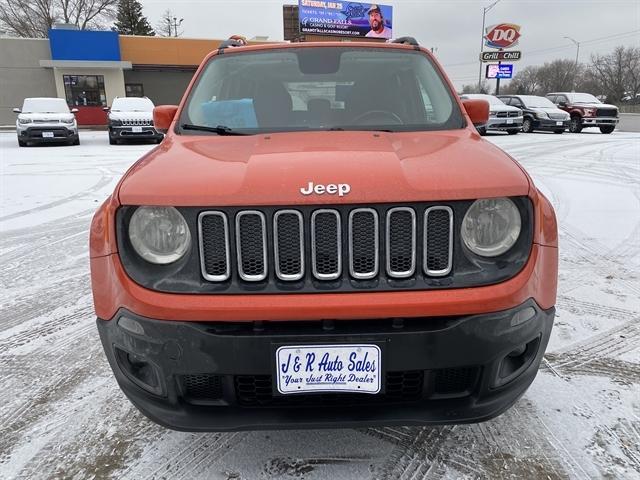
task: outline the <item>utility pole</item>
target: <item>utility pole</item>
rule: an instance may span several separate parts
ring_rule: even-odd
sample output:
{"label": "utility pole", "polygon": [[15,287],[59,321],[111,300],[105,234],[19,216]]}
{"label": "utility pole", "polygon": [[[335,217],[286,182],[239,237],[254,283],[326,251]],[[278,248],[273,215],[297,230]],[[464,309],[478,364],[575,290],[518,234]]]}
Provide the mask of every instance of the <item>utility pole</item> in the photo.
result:
{"label": "utility pole", "polygon": [[178,28],[182,23],[185,20],[182,18],[178,20],[177,17],[173,17],[173,23],[174,37],[178,37]]}
{"label": "utility pole", "polygon": [[[483,8],[482,32],[481,37],[481,46],[480,57],[482,57],[484,47],[485,25],[486,13],[492,9],[500,0],[496,0],[495,2],[488,6]],[[478,92],[481,88],[482,76],[483,65],[482,58],[480,58],[479,74],[478,85]]]}
{"label": "utility pole", "polygon": [[576,52],[575,67],[574,76],[574,80],[573,85],[574,83],[574,89],[576,88],[577,80],[577,73],[579,54],[580,42],[579,42],[572,38],[567,36],[563,37],[569,40],[575,44],[577,48]]}

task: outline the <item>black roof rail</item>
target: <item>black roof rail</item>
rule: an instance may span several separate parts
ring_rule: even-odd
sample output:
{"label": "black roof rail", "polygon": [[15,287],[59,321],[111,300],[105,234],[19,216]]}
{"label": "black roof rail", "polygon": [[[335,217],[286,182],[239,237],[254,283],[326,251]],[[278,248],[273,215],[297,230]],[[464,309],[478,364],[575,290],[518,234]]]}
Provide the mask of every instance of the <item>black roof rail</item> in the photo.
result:
{"label": "black roof rail", "polygon": [[238,47],[247,45],[247,41],[245,37],[238,35],[233,35],[228,39],[224,41],[219,45],[218,50],[218,54],[222,54],[224,50],[229,47]]}
{"label": "black roof rail", "polygon": [[414,37],[407,36],[403,36],[405,37],[400,37],[392,40],[391,43],[394,43],[405,44],[417,47],[420,46]]}

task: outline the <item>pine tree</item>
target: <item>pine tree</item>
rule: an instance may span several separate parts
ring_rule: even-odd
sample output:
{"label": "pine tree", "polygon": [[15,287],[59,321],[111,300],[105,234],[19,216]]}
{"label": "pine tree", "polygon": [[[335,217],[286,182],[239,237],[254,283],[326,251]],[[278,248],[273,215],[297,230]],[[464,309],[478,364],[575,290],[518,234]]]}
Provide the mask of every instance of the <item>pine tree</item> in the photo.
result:
{"label": "pine tree", "polygon": [[155,36],[155,32],[150,25],[147,19],[142,13],[142,6],[138,0],[119,0],[116,20],[115,25],[115,30],[121,34],[128,35]]}

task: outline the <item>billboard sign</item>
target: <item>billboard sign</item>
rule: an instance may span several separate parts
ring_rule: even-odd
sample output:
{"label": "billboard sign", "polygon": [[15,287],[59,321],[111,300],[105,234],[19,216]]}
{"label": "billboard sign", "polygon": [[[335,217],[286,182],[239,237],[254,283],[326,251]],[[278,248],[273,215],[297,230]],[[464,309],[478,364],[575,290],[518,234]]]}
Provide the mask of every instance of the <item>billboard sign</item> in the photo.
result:
{"label": "billboard sign", "polygon": [[501,49],[510,48],[516,45],[521,35],[520,32],[520,26],[515,24],[505,23],[491,26],[486,29],[485,44],[488,47]]}
{"label": "billboard sign", "polygon": [[299,18],[300,32],[304,34],[329,35],[352,37],[384,38],[388,39],[392,38],[392,6],[370,3],[315,0],[299,0]]}
{"label": "billboard sign", "polygon": [[522,55],[521,51],[491,51],[487,52],[482,52],[480,56],[481,61],[484,62],[505,61],[503,60],[512,61],[516,61],[521,59]]}
{"label": "billboard sign", "polygon": [[488,64],[486,67],[486,79],[511,79],[513,76],[513,64]]}

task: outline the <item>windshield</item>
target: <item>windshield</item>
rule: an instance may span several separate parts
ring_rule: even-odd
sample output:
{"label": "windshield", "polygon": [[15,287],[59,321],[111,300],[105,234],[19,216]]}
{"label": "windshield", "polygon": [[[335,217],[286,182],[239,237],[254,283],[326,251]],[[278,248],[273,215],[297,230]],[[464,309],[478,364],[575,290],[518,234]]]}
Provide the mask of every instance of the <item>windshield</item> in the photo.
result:
{"label": "windshield", "polygon": [[505,106],[504,102],[503,102],[498,98],[494,96],[490,95],[482,94],[465,94],[461,97],[467,99],[480,99],[488,101],[490,105],[503,106]]}
{"label": "windshield", "polygon": [[544,97],[532,96],[519,96],[523,102],[527,107],[540,108],[552,108],[556,109],[557,107],[548,99]]}
{"label": "windshield", "polygon": [[590,94],[584,93],[573,93],[568,95],[569,98],[572,103],[601,103],[596,97]]}
{"label": "windshield", "polygon": [[26,98],[23,103],[22,113],[70,113],[69,109],[65,100],[57,98]]}
{"label": "windshield", "polygon": [[118,98],[114,99],[111,109],[111,111],[118,112],[152,112],[154,107],[152,101],[147,98],[129,97],[124,98]]}
{"label": "windshield", "polygon": [[212,58],[198,79],[183,109],[180,125],[215,127],[222,126],[248,133],[327,129],[346,130],[389,130],[393,131],[450,129],[463,127],[463,117],[451,93],[427,56],[419,52],[393,49],[334,47],[302,47],[255,52],[223,54]]}

